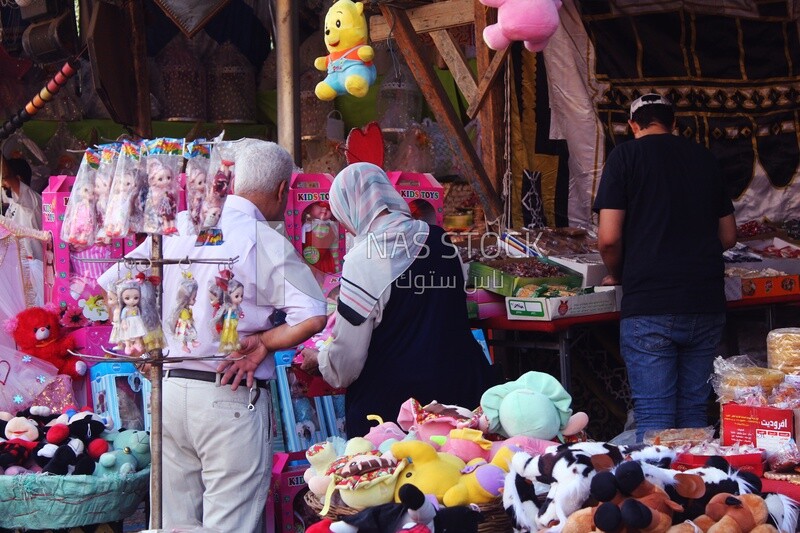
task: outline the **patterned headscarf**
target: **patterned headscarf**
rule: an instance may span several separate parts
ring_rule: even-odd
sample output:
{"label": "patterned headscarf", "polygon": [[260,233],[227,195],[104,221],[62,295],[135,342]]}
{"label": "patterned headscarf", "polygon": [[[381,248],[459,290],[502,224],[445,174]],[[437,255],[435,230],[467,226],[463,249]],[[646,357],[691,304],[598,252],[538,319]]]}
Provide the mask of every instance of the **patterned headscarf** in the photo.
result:
{"label": "patterned headscarf", "polygon": [[[412,218],[407,204],[391,184],[385,172],[377,166],[367,163],[356,163],[347,167],[336,176],[330,191],[330,205],[333,216],[355,235],[354,245],[345,257],[341,281],[340,312],[347,320],[356,325],[363,323],[386,288],[405,272],[422,250],[430,229],[426,223]],[[385,211],[386,215],[378,216]]]}

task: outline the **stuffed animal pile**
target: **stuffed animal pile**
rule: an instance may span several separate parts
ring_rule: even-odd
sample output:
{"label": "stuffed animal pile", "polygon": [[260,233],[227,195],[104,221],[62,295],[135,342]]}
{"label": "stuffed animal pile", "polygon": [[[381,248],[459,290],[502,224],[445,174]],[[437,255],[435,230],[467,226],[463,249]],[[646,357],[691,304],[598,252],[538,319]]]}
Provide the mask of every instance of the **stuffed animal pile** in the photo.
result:
{"label": "stuffed animal pile", "polygon": [[[434,402],[424,406],[412,398],[402,405],[396,423],[379,420],[366,436],[325,441],[310,447],[306,454],[311,466],[304,474],[310,490],[323,505],[320,514],[325,518],[331,505],[348,506],[359,512],[340,520],[326,519],[307,530],[313,532],[402,531],[476,531],[482,518],[479,505],[502,504],[515,532],[584,533],[594,532],[699,533],[794,532],[798,522],[798,503],[781,494],[761,494],[760,477],[736,470],[720,457],[713,457],[705,466],[682,472],[670,469],[677,452],[664,445],[619,446],[605,442],[565,441],[581,433],[588,419],[584,413],[572,413],[570,396],[553,376],[531,371],[515,381],[486,390],[480,407],[474,410]],[[452,519],[457,526],[445,526]]]}
{"label": "stuffed animal pile", "polygon": [[149,433],[131,430],[108,432],[106,422],[88,408],[80,410],[70,407],[60,414],[51,412],[48,407],[34,406],[29,409],[13,414],[0,411],[0,434],[5,437],[0,439],[0,475],[46,474],[51,475],[93,475],[98,476],[123,475],[147,468],[150,462]]}

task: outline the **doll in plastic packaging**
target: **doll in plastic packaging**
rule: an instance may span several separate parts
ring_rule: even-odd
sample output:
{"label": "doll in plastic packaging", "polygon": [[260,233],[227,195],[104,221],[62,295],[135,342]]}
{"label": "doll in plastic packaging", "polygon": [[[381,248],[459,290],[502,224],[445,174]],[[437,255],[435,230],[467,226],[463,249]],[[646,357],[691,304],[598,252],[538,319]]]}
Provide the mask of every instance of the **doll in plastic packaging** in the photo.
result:
{"label": "doll in plastic packaging", "polygon": [[104,227],[105,221],[105,214],[112,185],[117,159],[117,151],[114,145],[105,145],[100,153],[100,160],[98,168],[95,174],[94,185],[96,232],[96,242],[101,243],[108,243],[109,239],[106,235]]}
{"label": "doll in plastic packaging", "polygon": [[[73,188],[68,205],[74,207],[70,213],[70,220],[65,215],[65,221],[62,227],[62,238],[70,244],[78,246],[87,246],[95,237],[96,231],[94,214],[95,210],[94,187],[91,183],[84,183]],[[63,234],[66,229],[66,236]]]}
{"label": "doll in plastic packaging", "polygon": [[187,211],[189,212],[189,216],[196,233],[200,231],[202,224],[203,211],[202,209],[207,187],[207,178],[210,161],[210,154],[207,146],[198,140],[187,145],[185,152],[185,156],[187,160],[185,174],[186,172],[186,182],[185,186]]}
{"label": "doll in plastic packaging", "polygon": [[126,236],[129,232],[129,217],[133,209],[133,204],[136,199],[136,193],[138,189],[136,184],[137,178],[136,171],[123,173],[115,179],[114,191],[109,198],[105,219],[105,233],[110,238],[118,238]]}
{"label": "doll in plastic packaging", "polygon": [[306,262],[324,273],[335,273],[338,269],[338,247],[339,239],[337,222],[333,220],[328,202],[315,202],[308,207],[305,212],[305,221],[302,227],[303,256]]}
{"label": "doll in plastic packaging", "polygon": [[182,344],[182,351],[189,353],[191,352],[190,346],[194,348],[200,345],[197,339],[197,332],[194,323],[192,307],[196,301],[198,289],[198,284],[191,274],[192,273],[185,272],[178,287],[175,306],[169,316],[168,327],[172,336]]}
{"label": "doll in plastic packaging", "polygon": [[131,279],[120,282],[117,288],[120,308],[120,338],[124,343],[124,352],[128,355],[141,355],[144,351],[144,344],[143,340],[147,332],[141,313],[141,281],[137,279]]}
{"label": "doll in plastic packaging", "polygon": [[109,343],[113,346],[115,350],[120,350],[124,348],[124,344],[121,338],[121,330],[120,325],[121,315],[120,317],[121,309],[117,288],[114,287],[106,292],[106,306],[108,310],[112,327],[109,337]]}
{"label": "doll in plastic packaging", "polygon": [[99,158],[97,152],[92,149],[87,149],[85,153],[76,177],[67,206],[62,227],[61,236],[62,240],[74,246],[85,246],[93,244],[97,230],[95,215],[95,198],[94,185],[96,170],[99,164]]}
{"label": "doll in plastic packaging", "polygon": [[174,177],[172,171],[159,160],[149,157],[147,161],[147,172],[149,188],[145,211],[145,223],[144,232],[165,235],[176,234],[178,231],[175,224],[177,209],[177,197],[175,193]]}
{"label": "doll in plastic packaging", "polygon": [[203,229],[213,228],[218,225],[221,215],[225,200],[229,192],[232,178],[232,167],[234,163],[231,160],[221,159],[219,168],[215,173],[214,177],[207,187],[207,192],[203,202],[202,215],[202,224]]}
{"label": "doll in plastic packaging", "polygon": [[135,218],[142,186],[139,176],[140,152],[140,146],[126,141],[122,146],[119,155],[105,215],[105,232],[107,237],[112,238],[125,237],[130,231],[141,231],[141,227],[136,227]]}
{"label": "doll in plastic packaging", "polygon": [[234,279],[232,273],[228,270],[223,270],[217,278],[217,282],[224,291],[224,295],[220,318],[222,326],[220,335],[219,350],[220,353],[230,353],[240,349],[238,330],[238,320],[243,317],[243,313],[241,309],[244,288],[242,283]]}

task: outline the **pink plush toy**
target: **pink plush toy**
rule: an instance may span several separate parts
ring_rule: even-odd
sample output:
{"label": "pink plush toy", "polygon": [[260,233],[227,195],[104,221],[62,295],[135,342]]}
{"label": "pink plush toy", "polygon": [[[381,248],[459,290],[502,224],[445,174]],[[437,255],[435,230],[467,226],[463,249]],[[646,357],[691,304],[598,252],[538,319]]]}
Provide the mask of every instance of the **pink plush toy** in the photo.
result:
{"label": "pink plush toy", "polygon": [[405,439],[406,435],[398,425],[393,422],[384,422],[380,416],[374,415],[368,415],[367,419],[371,421],[377,421],[379,425],[371,427],[365,438],[372,443],[377,450],[386,440],[395,439],[398,441]]}
{"label": "pink plush toy", "polygon": [[558,11],[562,4],[561,0],[479,0],[483,5],[498,8],[497,23],[488,26],[484,29],[483,37],[488,47],[494,50],[500,50],[506,48],[513,41],[524,41],[525,46],[529,51],[536,52],[542,50],[559,26],[559,16]]}

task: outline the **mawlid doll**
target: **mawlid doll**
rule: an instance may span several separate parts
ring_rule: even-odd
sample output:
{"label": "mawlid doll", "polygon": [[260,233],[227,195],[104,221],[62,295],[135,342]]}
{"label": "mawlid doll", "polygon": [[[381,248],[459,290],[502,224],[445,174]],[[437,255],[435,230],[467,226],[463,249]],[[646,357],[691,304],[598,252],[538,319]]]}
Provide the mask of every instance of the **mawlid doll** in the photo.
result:
{"label": "mawlid doll", "polygon": [[169,317],[168,326],[169,330],[173,337],[181,343],[183,352],[191,353],[190,345],[195,348],[200,344],[197,340],[197,333],[194,322],[192,307],[196,301],[198,289],[198,284],[190,272],[184,272],[178,287],[175,306]]}
{"label": "mawlid doll", "polygon": [[222,270],[216,280],[218,285],[223,289],[224,293],[220,316],[221,327],[219,349],[220,353],[231,353],[240,349],[238,330],[238,320],[244,316],[241,308],[244,288],[242,283],[234,279],[231,270]]}
{"label": "mawlid doll", "polygon": [[119,339],[123,342],[125,355],[141,355],[144,351],[143,338],[147,333],[141,312],[141,291],[142,285],[140,279],[128,279],[121,281],[117,287],[118,300],[121,307],[120,312]]}

